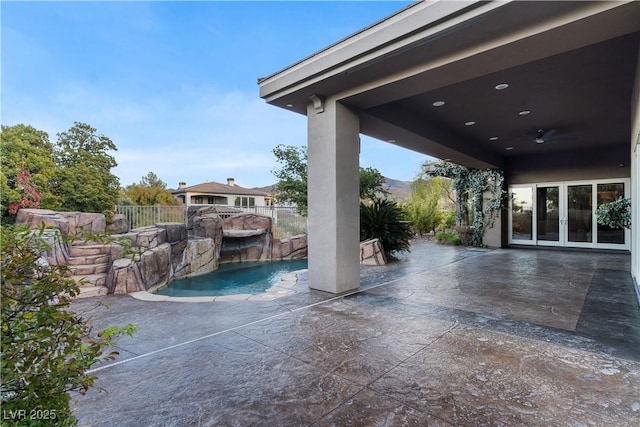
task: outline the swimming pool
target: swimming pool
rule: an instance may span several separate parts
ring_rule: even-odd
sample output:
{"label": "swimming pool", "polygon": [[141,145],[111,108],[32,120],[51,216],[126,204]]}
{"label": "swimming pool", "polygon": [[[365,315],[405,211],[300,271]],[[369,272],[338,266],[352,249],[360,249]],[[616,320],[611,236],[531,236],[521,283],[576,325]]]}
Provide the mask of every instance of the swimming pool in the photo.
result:
{"label": "swimming pool", "polygon": [[213,296],[222,296],[242,294],[258,294],[279,283],[283,274],[307,268],[307,260],[301,260],[262,262],[251,262],[221,265],[218,270],[206,274],[178,280],[172,282],[166,287],[155,292],[155,294],[176,297]]}

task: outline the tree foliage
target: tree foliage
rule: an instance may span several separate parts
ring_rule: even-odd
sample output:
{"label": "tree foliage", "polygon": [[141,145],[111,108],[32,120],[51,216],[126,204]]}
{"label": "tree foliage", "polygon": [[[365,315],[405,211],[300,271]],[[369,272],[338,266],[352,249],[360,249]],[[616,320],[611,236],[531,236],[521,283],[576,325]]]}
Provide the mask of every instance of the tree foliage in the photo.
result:
{"label": "tree foliage", "polygon": [[12,223],[14,218],[12,214],[19,208],[34,207],[75,211],[110,213],[115,205],[120,191],[118,178],[110,172],[117,164],[114,157],[109,153],[116,150],[115,144],[106,136],[96,134],[96,129],[86,124],[76,122],[69,130],[58,134],[58,139],[55,145],[50,143],[47,133],[26,125],[2,126],[2,149],[0,179],[2,223]]}
{"label": "tree foliage", "polygon": [[153,172],[149,171],[141,180],[138,184],[132,184],[126,187],[123,192],[124,197],[134,205],[148,206],[159,205],[174,205],[179,203],[166,188],[166,184]]}
{"label": "tree foliage", "polygon": [[12,126],[2,126],[0,136],[2,147],[2,154],[0,158],[0,204],[1,214],[4,220],[13,219],[17,208],[27,207],[56,209],[60,207],[59,199],[52,193],[51,180],[55,172],[55,164],[53,160],[53,147],[49,140],[47,133],[23,124]]}
{"label": "tree foliage", "polygon": [[385,178],[377,169],[370,167],[364,168],[360,167],[360,177],[359,181],[360,197],[361,200],[372,200],[379,196],[385,196],[389,193],[385,187]]}
{"label": "tree foliage", "polygon": [[418,233],[423,234],[428,233],[441,226],[445,226],[444,221],[448,218],[443,207],[447,199],[447,194],[451,181],[445,178],[439,177],[431,177],[427,178],[418,178],[411,184],[412,192],[410,199],[403,207],[407,220],[411,221],[413,230]]}
{"label": "tree foliage", "polygon": [[[300,213],[306,215],[307,211],[308,167],[308,156],[306,147],[301,147],[278,145],[273,151],[277,162],[282,166],[271,171],[278,180],[274,189],[277,194],[277,200],[283,202],[290,202],[296,204]],[[359,192],[361,200],[371,200],[380,195],[384,196],[388,193],[384,187],[385,179],[377,169],[370,167],[364,168],[360,167]]]}
{"label": "tree foliage", "polygon": [[67,276],[67,268],[63,266],[49,266],[40,255],[51,247],[45,242],[45,228],[36,231],[18,230],[6,225],[0,232],[0,245],[2,265],[0,286],[1,294],[1,394],[3,414],[39,414],[33,419],[27,416],[14,419],[16,425],[32,426],[75,425],[75,420],[69,406],[70,391],[84,393],[93,385],[96,378],[85,373],[96,362],[114,357],[118,353],[102,354],[112,344],[111,337],[120,333],[132,334],[136,328],[131,325],[120,328],[109,328],[99,333],[97,338],[92,338],[86,321],[69,310],[70,301],[79,291],[75,282]]}
{"label": "tree foliage", "polygon": [[114,143],[106,136],[96,134],[96,129],[84,123],[75,122],[69,130],[58,134],[58,140],[53,152],[57,170],[54,176],[54,191],[61,200],[62,208],[66,210],[89,212],[101,212],[108,213],[112,211],[117,202],[120,191],[119,179],[111,173],[111,169],[117,166],[115,159],[109,152],[117,149]]}
{"label": "tree foliage", "polygon": [[306,148],[291,146],[287,146],[280,144],[274,148],[273,152],[276,157],[276,161],[282,166],[271,171],[278,180],[274,189],[277,193],[276,200],[283,202],[289,202],[293,203],[297,206],[299,213],[306,215],[307,211],[308,156]]}

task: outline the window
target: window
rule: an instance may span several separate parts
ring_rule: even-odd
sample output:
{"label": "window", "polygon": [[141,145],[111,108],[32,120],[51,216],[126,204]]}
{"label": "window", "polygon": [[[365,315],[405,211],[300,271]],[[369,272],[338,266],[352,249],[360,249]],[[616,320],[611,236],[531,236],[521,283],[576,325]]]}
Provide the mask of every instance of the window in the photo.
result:
{"label": "window", "polygon": [[237,197],[235,200],[235,206],[238,207],[255,207],[255,198],[253,197]]}

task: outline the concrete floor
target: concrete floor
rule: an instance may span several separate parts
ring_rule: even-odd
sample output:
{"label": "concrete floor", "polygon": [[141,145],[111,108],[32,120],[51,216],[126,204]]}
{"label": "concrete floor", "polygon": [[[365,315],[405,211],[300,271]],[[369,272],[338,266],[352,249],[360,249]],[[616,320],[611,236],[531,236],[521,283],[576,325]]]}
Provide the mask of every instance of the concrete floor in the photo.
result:
{"label": "concrete floor", "polygon": [[[85,396],[74,396],[74,407],[81,426],[303,426],[426,426],[524,425],[585,426],[640,426],[640,313],[629,272],[629,254],[527,249],[486,250],[441,246],[428,242],[414,242],[411,253],[385,267],[363,267],[361,291],[340,297],[309,290],[302,274],[294,294],[270,301],[240,301],[197,303],[139,301],[129,296],[108,296],[76,301],[73,308],[91,318],[95,329],[132,322],[140,327],[134,338],[119,338],[119,359],[93,369],[106,393],[92,390]],[[108,303],[109,308],[94,308],[98,302]]]}

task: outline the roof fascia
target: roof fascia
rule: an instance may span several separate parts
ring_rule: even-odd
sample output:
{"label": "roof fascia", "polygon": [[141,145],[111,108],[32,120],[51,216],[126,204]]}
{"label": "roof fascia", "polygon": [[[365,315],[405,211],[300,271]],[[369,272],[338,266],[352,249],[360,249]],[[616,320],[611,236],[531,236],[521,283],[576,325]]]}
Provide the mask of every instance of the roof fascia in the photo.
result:
{"label": "roof fascia", "polygon": [[269,102],[298,89],[302,86],[308,85],[327,77],[364,66],[372,61],[379,60],[380,56],[396,50],[415,42],[418,32],[420,40],[425,37],[425,32],[433,37],[439,35],[444,36],[446,31],[493,9],[504,5],[511,1],[489,2],[475,0],[471,1],[445,1],[421,2],[406,8],[391,16],[331,46],[281,71],[259,80],[260,96]]}

